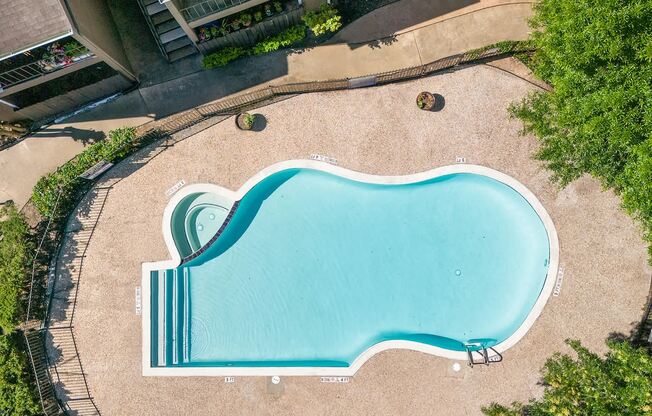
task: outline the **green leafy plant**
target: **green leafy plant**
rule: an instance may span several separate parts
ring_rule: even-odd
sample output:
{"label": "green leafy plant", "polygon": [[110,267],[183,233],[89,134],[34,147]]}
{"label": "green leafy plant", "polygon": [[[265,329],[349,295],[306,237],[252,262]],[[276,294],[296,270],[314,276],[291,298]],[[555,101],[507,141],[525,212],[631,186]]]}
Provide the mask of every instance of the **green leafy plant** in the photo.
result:
{"label": "green leafy plant", "polygon": [[203,64],[204,68],[209,69],[218,67],[223,66],[236,59],[242,56],[246,55],[246,49],[239,47],[226,47],[210,54],[205,56],[203,60]]}
{"label": "green leafy plant", "polygon": [[247,127],[245,128],[251,129],[253,126],[255,122],[256,116],[248,113],[244,115],[243,119],[244,125]]}
{"label": "green leafy plant", "polygon": [[279,13],[283,11],[283,7],[281,3],[282,2],[276,1],[273,4],[276,12]]}
{"label": "green leafy plant", "polygon": [[70,204],[74,201],[75,192],[83,181],[78,176],[102,160],[114,162],[123,158],[132,151],[135,137],[135,128],[119,128],[110,132],[107,139],[92,144],[74,158],[61,166],[54,172],[44,176],[38,181],[33,190],[31,201],[41,214],[47,217],[53,214],[59,191],[61,191],[59,206],[61,210],[66,212],[72,208]]}
{"label": "green leafy plant", "polygon": [[30,258],[34,248],[29,236],[29,228],[13,204],[9,204],[0,208],[0,328],[4,334],[11,333],[17,325],[23,309],[21,301],[27,285],[27,280]]}
{"label": "green leafy plant", "polygon": [[262,21],[263,17],[263,15],[261,11],[256,11],[254,14],[254,19],[257,23],[258,22]]}
{"label": "green leafy plant", "polygon": [[253,55],[258,55],[278,50],[283,47],[287,47],[305,38],[306,34],[305,26],[300,25],[290,27],[277,35],[269,37],[258,43],[250,50]]}
{"label": "green leafy plant", "polygon": [[29,369],[27,363],[27,359],[23,349],[20,344],[20,335],[16,334],[0,336],[0,414],[7,415],[37,415],[41,413],[41,409],[34,389],[30,383]]}
{"label": "green leafy plant", "polygon": [[538,400],[531,400],[528,404],[514,403],[510,407],[494,404],[482,409],[487,416],[546,416],[571,415],[652,415],[652,358],[644,348],[637,349],[625,342],[607,342],[610,350],[605,358],[591,352],[581,345],[579,341],[566,341],[576,353],[576,359],[568,355],[554,354],[546,363],[543,370],[543,382],[546,387],[543,397]]}
{"label": "green leafy plant", "polygon": [[245,13],[244,13],[239,16],[239,18],[240,22],[244,25],[242,26],[250,26],[252,21],[252,17],[251,14]]}
{"label": "green leafy plant", "polygon": [[611,0],[596,2],[588,0],[543,0],[535,4],[531,40],[536,51],[528,62],[535,74],[553,86],[553,92],[534,92],[522,102],[511,107],[511,113],[524,122],[524,132],[535,134],[541,144],[537,155],[554,173],[554,178],[563,186],[585,174],[599,178],[604,186],[613,189],[621,196],[625,210],[642,223],[648,242],[652,243],[652,132],[651,106],[652,98],[652,40],[650,36],[652,24],[652,2],[648,0]]}
{"label": "green leafy plant", "polygon": [[328,4],[322,4],[319,11],[311,11],[302,16],[302,19],[315,36],[319,36],[331,32],[335,32],[341,28],[342,24],[342,19],[337,9]]}

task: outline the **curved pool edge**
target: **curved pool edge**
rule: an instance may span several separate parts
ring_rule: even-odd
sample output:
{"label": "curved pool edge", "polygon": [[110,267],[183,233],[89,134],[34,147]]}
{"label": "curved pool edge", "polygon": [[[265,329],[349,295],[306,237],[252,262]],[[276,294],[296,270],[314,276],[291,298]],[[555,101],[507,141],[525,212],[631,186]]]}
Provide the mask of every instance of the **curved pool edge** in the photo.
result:
{"label": "curved pool edge", "polygon": [[[176,247],[172,236],[171,225],[172,214],[176,206],[188,195],[199,192],[214,192],[235,202],[240,200],[249,190],[268,177],[281,171],[289,169],[311,169],[339,176],[350,180],[374,184],[397,185],[421,182],[450,174],[468,173],[482,175],[498,181],[510,187],[520,194],[536,212],[545,227],[550,249],[548,270],[543,287],[535,303],[526,318],[516,331],[505,340],[492,347],[495,351],[502,354],[517,343],[530,329],[543,310],[553,290],[559,265],[559,242],[557,232],[551,217],[536,196],[524,185],[514,178],[501,172],[481,165],[463,164],[448,165],[409,175],[395,176],[385,176],[368,174],[313,160],[288,160],[268,166],[247,180],[236,192],[214,184],[196,184],[187,186],[178,191],[169,201],[164,211],[162,224],[164,239],[172,258],[164,261],[143,263],[141,285],[142,313],[142,358],[144,376],[302,376],[352,376],[373,356],[383,351],[393,349],[407,349],[454,360],[467,361],[467,353],[463,351],[454,351],[413,341],[401,340],[388,340],[373,345],[364,351],[347,367],[165,367],[152,367],[150,357],[151,350],[150,339],[150,271],[175,268],[181,264],[182,258]],[[491,351],[489,356],[496,355]]]}

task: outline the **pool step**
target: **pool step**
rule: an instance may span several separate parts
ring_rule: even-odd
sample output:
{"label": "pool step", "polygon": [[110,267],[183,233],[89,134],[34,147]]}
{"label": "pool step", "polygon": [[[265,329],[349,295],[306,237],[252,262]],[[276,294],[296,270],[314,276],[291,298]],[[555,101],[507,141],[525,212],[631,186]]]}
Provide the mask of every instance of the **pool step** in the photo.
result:
{"label": "pool step", "polygon": [[178,269],[163,270],[152,272],[153,281],[152,286],[156,286],[157,293],[156,316],[152,315],[152,325],[156,325],[156,347],[156,354],[155,365],[159,367],[172,366],[189,361],[189,344],[188,340],[189,326],[188,274],[188,270],[184,268],[182,277],[178,274]]}

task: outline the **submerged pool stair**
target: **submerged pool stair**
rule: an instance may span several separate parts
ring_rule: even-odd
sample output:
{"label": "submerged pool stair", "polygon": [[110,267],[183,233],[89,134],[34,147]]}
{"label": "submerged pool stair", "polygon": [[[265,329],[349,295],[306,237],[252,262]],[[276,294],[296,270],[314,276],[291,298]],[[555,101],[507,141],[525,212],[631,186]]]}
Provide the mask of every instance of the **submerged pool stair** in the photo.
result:
{"label": "submerged pool stair", "polygon": [[189,361],[189,344],[188,340],[189,324],[188,271],[183,268],[183,274],[179,275],[180,269],[152,271],[152,287],[156,292],[156,296],[152,296],[152,324],[156,326],[152,328],[152,365],[162,367],[179,365]]}
{"label": "submerged pool stair", "polygon": [[[466,343],[465,347],[467,354],[468,364],[471,368],[475,365],[480,364],[488,365],[494,363],[501,362],[503,358],[501,354],[492,347],[487,347],[480,343]],[[489,355],[489,350],[494,354]],[[481,356],[477,361],[476,356]]]}

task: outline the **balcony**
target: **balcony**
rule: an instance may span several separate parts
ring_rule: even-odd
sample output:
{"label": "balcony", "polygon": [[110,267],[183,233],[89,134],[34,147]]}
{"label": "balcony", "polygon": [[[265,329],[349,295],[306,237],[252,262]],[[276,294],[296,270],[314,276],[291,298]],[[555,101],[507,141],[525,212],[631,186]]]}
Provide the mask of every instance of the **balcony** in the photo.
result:
{"label": "balcony", "polygon": [[[49,45],[32,50],[22,55],[5,60],[0,62],[0,92],[14,92],[21,89],[17,87],[30,81],[43,77],[47,79],[56,78],[60,74],[50,75],[75,65],[77,70],[88,65],[76,65],[81,62],[91,63],[96,55],[70,37],[65,40],[55,42]],[[61,75],[71,71],[61,71]]]}
{"label": "balcony", "polygon": [[[179,10],[186,21],[193,27],[206,23],[206,20],[213,20],[231,14],[229,9],[233,9],[234,13],[248,7],[250,7],[264,2],[268,0],[205,0],[201,1],[193,0],[185,0],[184,7],[180,7]],[[202,19],[204,22],[197,22]]]}

